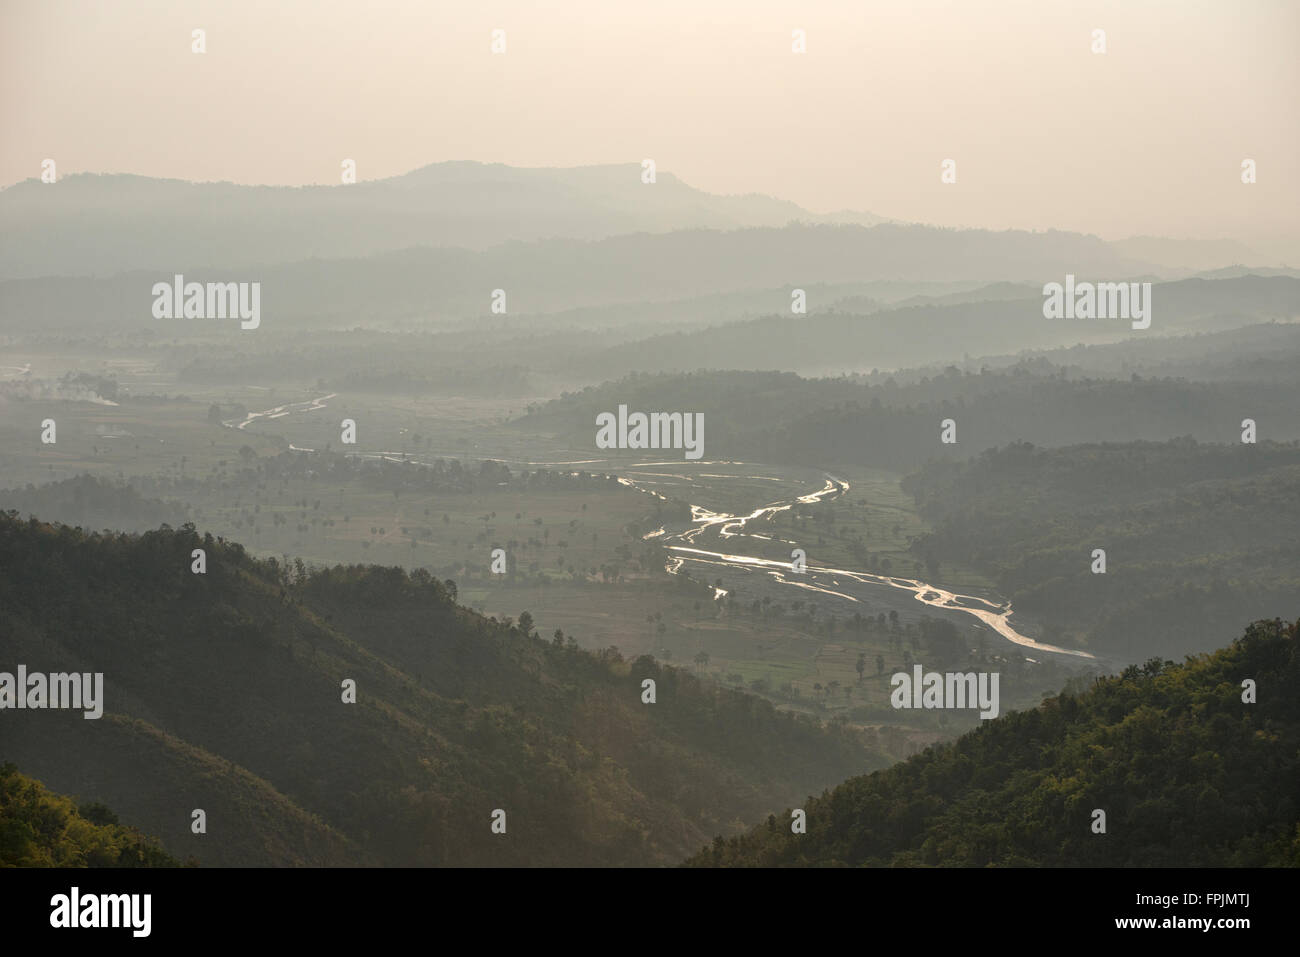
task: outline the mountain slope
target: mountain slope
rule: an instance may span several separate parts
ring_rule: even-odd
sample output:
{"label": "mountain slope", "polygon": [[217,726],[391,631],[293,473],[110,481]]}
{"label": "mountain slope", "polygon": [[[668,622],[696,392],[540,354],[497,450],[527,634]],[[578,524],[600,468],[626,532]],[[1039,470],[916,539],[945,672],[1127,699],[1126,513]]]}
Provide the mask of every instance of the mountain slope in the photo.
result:
{"label": "mountain slope", "polygon": [[[1295,652],[1299,624],[1257,621],[1230,648],[1177,665],[1156,660],[1099,681],[1093,689],[1049,699],[1034,711],[1008,714],[945,746],[935,747],[885,771],[854,779],[806,803],[807,834],[791,834],[788,811],[737,839],[719,839],[688,862],[696,866],[906,865],[1191,866],[1300,866],[1300,758],[1300,663]],[[1243,704],[1242,680],[1257,682],[1258,704]],[[1106,811],[1106,833],[1092,833],[1093,809]]]}
{"label": "mountain slope", "polygon": [[[200,536],[188,527],[130,535],[96,535],[0,515],[0,670],[103,672],[106,715],[90,722],[74,711],[5,711],[0,754],[54,787],[112,803],[125,820],[161,837],[171,851],[209,864],[564,865],[666,864],[679,859],[711,834],[757,819],[794,795],[884,763],[848,731],[783,714],[758,698],[710,685],[648,659],[628,662],[538,638],[528,629],[486,619],[454,604],[455,586],[400,569],[356,566],[316,572],[250,559],[240,546]],[[194,807],[208,811],[207,835],[187,832]],[[206,549],[207,573],[190,573],[194,548]],[[491,833],[491,814],[507,811],[507,834]],[[642,704],[642,681],[657,681],[657,702]],[[356,681],[356,704],[341,700],[344,679]]]}

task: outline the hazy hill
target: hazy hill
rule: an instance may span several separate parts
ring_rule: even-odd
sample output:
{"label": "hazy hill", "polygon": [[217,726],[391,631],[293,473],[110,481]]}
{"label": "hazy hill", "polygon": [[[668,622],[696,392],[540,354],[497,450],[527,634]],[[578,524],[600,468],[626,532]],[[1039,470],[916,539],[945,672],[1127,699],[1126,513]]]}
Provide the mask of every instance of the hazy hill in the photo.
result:
{"label": "hazy hill", "polygon": [[1300,278],[1300,270],[1287,267],[1270,268],[1264,267],[1248,267],[1240,265],[1232,265],[1216,269],[1203,271],[1199,274],[1200,278],[1208,279],[1231,278],[1249,274],[1268,276],[1289,276],[1293,278]]}
{"label": "hazy hill", "polygon": [[[158,836],[173,854],[217,865],[611,865],[671,863],[718,831],[737,829],[797,795],[884,763],[851,733],[779,712],[760,698],[717,687],[648,659],[624,663],[615,653],[593,654],[456,606],[454,585],[394,568],[354,567],[305,574],[184,528],[136,535],[99,535],[0,516],[0,660],[36,671],[104,672],[105,717],[87,721],[79,711],[6,711],[0,753],[52,787],[111,805],[128,822]],[[207,812],[208,834],[190,833],[191,811]],[[191,574],[191,552],[206,548],[207,574]],[[507,835],[490,832],[492,812],[507,810]],[[642,704],[642,680],[657,680],[657,703]],[[357,704],[341,702],[342,680],[356,680]]]}
{"label": "hazy hill", "polygon": [[[791,834],[789,809],[737,839],[718,839],[689,862],[698,866],[1035,866],[1300,866],[1300,817],[1296,801],[1300,739],[1300,664],[1296,656],[1297,624],[1260,620],[1227,649],[1180,664],[1155,660],[1083,690],[1048,699],[1036,710],[1005,715],[947,745],[936,746],[890,769],[852,780],[801,805],[807,811],[807,834]],[[1258,703],[1242,703],[1242,680],[1256,682]],[[1092,833],[1094,808],[1106,813],[1106,834]]]}
{"label": "hazy hill", "polygon": [[67,524],[92,529],[110,529],[128,531],[142,531],[163,524],[178,525],[189,519],[188,509],[178,502],[147,498],[132,487],[87,474],[56,482],[0,490],[0,511],[15,510],[21,518],[36,515]]}
{"label": "hazy hill", "polygon": [[1296,381],[1295,369],[1300,360],[1300,322],[1272,321],[1218,331],[1152,338],[1135,336],[1115,343],[1083,344],[1031,353],[1022,352],[1001,356],[982,356],[969,364],[998,368],[1019,366],[1032,371],[1054,367],[1073,376],[1116,377],[1180,377],[1202,382],[1229,381],[1273,382],[1288,386]]}
{"label": "hazy hill", "polygon": [[574,371],[616,377],[632,371],[686,371],[700,368],[768,369],[778,362],[783,370],[814,374],[890,369],[973,355],[1122,339],[1140,341],[1181,333],[1216,329],[1267,319],[1289,319],[1300,316],[1300,278],[1247,276],[1213,281],[1197,279],[1152,284],[1152,323],[1148,330],[1135,330],[1124,319],[1052,320],[1044,318],[1042,290],[1004,284],[931,302],[876,310],[865,316],[849,312],[794,316],[776,315],[695,330],[678,330],[631,343],[623,343],[574,359]]}
{"label": "hazy hill", "polygon": [[413,246],[450,246],[479,249],[509,241],[563,237],[597,239],[619,234],[700,228],[781,227],[792,221],[873,224],[885,221],[869,213],[813,214],[790,202],[759,195],[718,196],[694,188],[662,170],[653,185],[642,184],[640,163],[569,168],[521,168],[472,162],[440,162],[391,179],[365,180],[364,160],[358,184],[284,187],[189,182],[119,174],[73,174],[49,185],[32,178],[0,192],[0,218],[7,226],[0,238],[0,279],[49,275],[103,276],[130,270],[241,269],[313,258],[363,257]]}
{"label": "hazy hill", "polygon": [[[1050,447],[1089,442],[1163,441],[1180,435],[1216,443],[1239,443],[1243,416],[1256,419],[1261,440],[1290,441],[1300,438],[1300,382],[1286,372],[1286,358],[1300,356],[1300,327],[1282,326],[1275,347],[1280,363],[1268,365],[1275,374],[1250,378],[1255,365],[1244,351],[1239,365],[1216,366],[1218,381],[1202,382],[1178,378],[1149,378],[1127,371],[1092,378],[1038,360],[976,371],[957,369],[910,371],[896,379],[883,373],[868,377],[803,378],[793,373],[716,371],[631,375],[578,391],[530,409],[516,424],[521,428],[555,433],[573,449],[595,449],[595,416],[627,404],[630,411],[692,411],[706,416],[705,457],[823,466],[859,464],[907,472],[932,459],[962,459],[1017,440]],[[940,423],[949,417],[956,423],[956,444],[940,443]],[[1235,346],[1207,337],[1207,348],[1219,346],[1226,361]],[[635,449],[615,454],[635,457]],[[1238,367],[1246,376],[1230,375]]]}
{"label": "hazy hill", "polygon": [[531,313],[626,302],[666,301],[758,289],[773,289],[773,311],[790,311],[790,289],[811,284],[898,280],[1062,280],[1067,273],[1121,279],[1144,271],[1097,238],[1068,233],[958,231],[919,226],[797,225],[778,228],[702,229],[659,234],[641,233],[593,241],[565,239],[505,243],[482,251],[453,248],[413,248],[366,258],[320,259],[240,269],[210,267],[211,259],[183,259],[181,243],[152,271],[127,273],[108,279],[70,278],[19,279],[0,283],[0,329],[27,333],[34,328],[132,332],[144,329],[166,336],[183,336],[197,321],[153,319],[151,286],[180,272],[190,281],[260,281],[262,329],[302,324],[352,326],[382,318],[489,317],[493,289],[505,290],[510,313]]}
{"label": "hazy hill", "polygon": [[1212,270],[1239,263],[1250,263],[1259,266],[1277,265],[1266,256],[1240,242],[1223,239],[1207,240],[1175,239],[1151,236],[1137,236],[1121,240],[1113,240],[1112,244],[1125,255],[1163,266],[1191,270]]}
{"label": "hazy hill", "polygon": [[[1152,655],[1175,656],[1212,649],[1232,623],[1253,615],[1300,617],[1300,443],[1204,444],[1185,438],[1165,442],[1107,443],[1044,450],[1025,443],[989,451],[965,463],[933,463],[903,482],[935,529],[916,544],[917,551],[985,569],[1018,610],[1047,625],[1052,640],[1083,646],[1120,661],[1140,661]],[[1106,574],[1092,572],[1093,548],[1106,550]]]}

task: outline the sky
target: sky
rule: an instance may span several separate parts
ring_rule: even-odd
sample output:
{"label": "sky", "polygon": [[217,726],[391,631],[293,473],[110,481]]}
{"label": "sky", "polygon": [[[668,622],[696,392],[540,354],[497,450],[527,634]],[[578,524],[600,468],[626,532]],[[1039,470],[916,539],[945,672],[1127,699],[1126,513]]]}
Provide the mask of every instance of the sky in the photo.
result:
{"label": "sky", "polygon": [[[42,159],[54,158],[59,174],[120,172],[201,181],[298,185],[338,183],[342,159],[355,159],[360,180],[383,178],[444,160],[475,160],[529,167],[654,162],[693,186],[715,193],[766,193],[820,212],[853,208],[908,221],[989,228],[1072,229],[1114,239],[1137,235],[1295,242],[1300,231],[1300,3],[1295,0],[997,0],[797,0],[461,2],[290,0],[78,0],[0,0],[0,185],[39,176]],[[1257,183],[1241,183],[1242,160],[1255,160]],[[207,53],[192,53],[192,30],[205,29]],[[492,30],[505,30],[506,53],[491,52]],[[956,183],[941,183],[941,163],[955,161]],[[806,31],[806,54],[791,52],[795,29]],[[1094,29],[1105,30],[1106,53],[1092,53]]]}

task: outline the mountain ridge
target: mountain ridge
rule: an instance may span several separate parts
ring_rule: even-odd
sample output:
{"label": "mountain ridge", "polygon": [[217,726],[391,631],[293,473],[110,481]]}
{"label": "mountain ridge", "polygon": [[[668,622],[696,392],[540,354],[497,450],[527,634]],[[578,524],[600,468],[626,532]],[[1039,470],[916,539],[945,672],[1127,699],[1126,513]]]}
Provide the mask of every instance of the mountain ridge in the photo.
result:
{"label": "mountain ridge", "polygon": [[1300,716],[1295,690],[1300,680],[1296,643],[1300,622],[1256,621],[1230,647],[1177,664],[1157,659],[1049,698],[1035,710],[1010,713],[944,745],[934,746],[889,769],[854,779],[805,802],[807,834],[791,833],[791,809],[735,839],[717,839],[686,862],[697,866],[1300,866],[1300,819],[1295,802]]}
{"label": "mountain ridge", "polygon": [[133,174],[74,173],[49,184],[29,178],[0,192],[0,216],[8,225],[0,240],[0,280],[54,275],[103,276],[139,269],[171,268],[177,264],[213,268],[242,268],[314,258],[363,257],[418,246],[443,246],[479,250],[509,242],[555,238],[600,239],[623,234],[699,228],[780,227],[796,221],[877,224],[887,220],[869,213],[839,212],[823,217],[788,201],[755,193],[740,195],[712,194],[689,185],[666,171],[651,185],[641,183],[639,163],[538,169],[454,160],[432,164],[392,177],[346,184],[295,186],[246,185],[223,181],[201,183]]}

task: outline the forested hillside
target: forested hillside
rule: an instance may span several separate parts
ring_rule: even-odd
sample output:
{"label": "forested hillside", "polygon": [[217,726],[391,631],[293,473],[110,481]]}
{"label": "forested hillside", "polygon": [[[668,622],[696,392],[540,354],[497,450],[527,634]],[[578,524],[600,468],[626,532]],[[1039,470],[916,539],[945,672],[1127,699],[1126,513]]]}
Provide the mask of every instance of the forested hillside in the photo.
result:
{"label": "forested hillside", "polygon": [[[1300,617],[1300,443],[1204,444],[1185,438],[1166,442],[1109,443],[1044,450],[1024,442],[989,451],[965,463],[933,463],[903,482],[934,529],[913,546],[918,554],[963,562],[987,571],[1018,611],[1046,624],[1049,637],[1129,662],[1212,650],[1235,622],[1261,616]],[[1106,551],[1105,574],[1093,573],[1094,548]]]}
{"label": "forested hillside", "polygon": [[[1239,441],[1243,416],[1250,415],[1259,425],[1261,438],[1289,441],[1300,438],[1300,384],[1293,377],[1283,380],[1197,382],[1179,378],[1085,377],[1042,362],[971,372],[956,367],[901,375],[902,383],[884,376],[807,379],[789,372],[701,372],[678,375],[635,375],[568,395],[533,409],[517,423],[521,428],[554,430],[578,449],[594,443],[596,415],[627,404],[629,411],[693,411],[706,416],[705,457],[788,464],[864,465],[909,473],[933,459],[964,459],[986,449],[1021,441],[1053,446],[1092,442],[1162,441],[1182,434],[1213,442]],[[955,423],[955,444],[940,443],[941,423],[948,418]],[[1292,342],[1300,356],[1299,335]]]}
{"label": "forested hillside", "polygon": [[[5,711],[0,756],[54,788],[113,806],[125,821],[159,837],[171,853],[207,864],[572,865],[666,864],[677,861],[715,832],[738,830],[804,792],[884,764],[849,730],[786,714],[746,693],[721,689],[647,658],[627,662],[613,652],[590,654],[559,635],[540,637],[526,614],[516,623],[486,619],[455,604],[455,584],[395,568],[353,566],[316,572],[247,556],[241,546],[201,536],[188,526],[133,535],[93,533],[0,515],[0,670],[104,672],[104,717],[85,721],[80,711]],[[206,811],[207,833],[190,832],[194,809]],[[193,549],[206,551],[206,574],[191,572]],[[642,703],[644,679],[657,681],[655,704]],[[506,811],[506,834],[491,831],[493,811]],[[355,680],[356,704],[344,703],[342,685]]]}
{"label": "forested hillside", "polygon": [[[805,803],[807,833],[792,834],[788,808],[740,838],[719,838],[688,862],[697,866],[948,866],[1029,865],[1062,866],[1300,866],[1300,757],[1300,667],[1295,650],[1300,623],[1257,621],[1229,648],[1179,664],[1157,659],[1096,682],[1094,687],[1049,698],[1036,710],[1008,714],[948,744],[932,748],[890,769],[854,779]],[[1243,703],[1245,680],[1255,683],[1257,702]],[[1105,811],[1105,833],[1094,833],[1095,811]]]}
{"label": "forested hillside", "polygon": [[159,848],[156,842],[121,824],[113,811],[99,803],[79,806],[68,797],[52,793],[39,782],[19,773],[13,764],[0,764],[0,867],[155,867],[178,866],[178,862]]}

